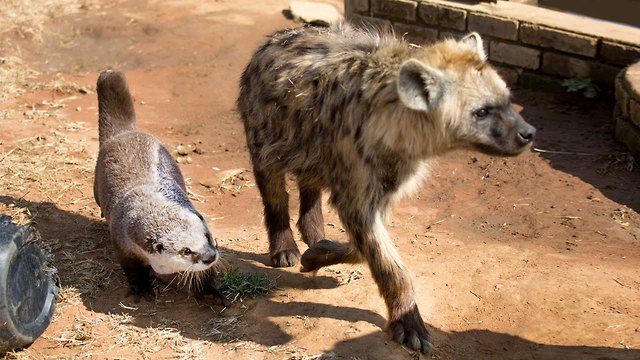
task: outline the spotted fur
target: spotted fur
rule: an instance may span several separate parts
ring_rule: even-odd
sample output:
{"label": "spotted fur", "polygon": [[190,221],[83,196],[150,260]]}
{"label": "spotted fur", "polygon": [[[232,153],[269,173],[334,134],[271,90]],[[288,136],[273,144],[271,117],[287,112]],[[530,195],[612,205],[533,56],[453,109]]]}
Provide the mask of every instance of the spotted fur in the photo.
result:
{"label": "spotted fur", "polygon": [[[272,266],[293,266],[301,259],[304,270],[311,271],[336,263],[367,261],[387,306],[389,319],[388,326],[396,341],[427,353],[432,346],[432,341],[416,306],[411,278],[393,245],[383,224],[393,203],[416,188],[428,171],[428,162],[436,156],[457,148],[470,148],[496,155],[517,155],[533,140],[535,129],[525,122],[511,107],[509,91],[504,82],[486,61],[481,38],[474,33],[461,40],[446,40],[420,49],[392,36],[354,29],[345,23],[328,28],[310,27],[283,30],[272,35],[258,48],[242,75],[238,105],[243,121],[255,176],[263,200]],[[296,176],[301,198],[298,226],[304,241],[309,247],[301,258],[289,225],[288,195],[285,189],[285,175],[288,171]],[[330,190],[329,202],[336,210],[349,236],[349,243],[341,244],[325,239],[321,206],[322,189]]]}

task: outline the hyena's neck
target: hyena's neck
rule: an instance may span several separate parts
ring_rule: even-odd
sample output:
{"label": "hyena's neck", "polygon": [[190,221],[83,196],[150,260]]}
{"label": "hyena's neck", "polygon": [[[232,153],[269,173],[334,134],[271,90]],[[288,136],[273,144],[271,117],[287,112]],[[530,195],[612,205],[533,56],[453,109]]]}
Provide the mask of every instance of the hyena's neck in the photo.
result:
{"label": "hyena's neck", "polygon": [[412,49],[405,43],[391,38],[395,46],[377,48],[368,59],[362,59],[366,66],[362,66],[361,81],[361,88],[364,100],[368,102],[367,108],[377,110],[368,115],[366,131],[364,138],[372,146],[381,143],[408,161],[418,161],[442,154],[449,150],[452,142],[448,134],[443,116],[437,109],[430,111],[418,111],[407,108],[401,101],[398,95],[397,84],[398,71],[402,63],[414,57],[421,57],[432,48],[420,49]]}
{"label": "hyena's neck", "polygon": [[[441,115],[437,113],[425,113],[412,110],[405,107],[396,96],[393,100],[389,101],[378,98],[373,99],[374,105],[378,110],[370,116],[368,125],[365,132],[365,138],[369,145],[382,144],[391,151],[405,163],[416,163],[447,152],[451,147],[452,140],[447,134],[447,130]],[[395,83],[388,86],[395,90]]]}

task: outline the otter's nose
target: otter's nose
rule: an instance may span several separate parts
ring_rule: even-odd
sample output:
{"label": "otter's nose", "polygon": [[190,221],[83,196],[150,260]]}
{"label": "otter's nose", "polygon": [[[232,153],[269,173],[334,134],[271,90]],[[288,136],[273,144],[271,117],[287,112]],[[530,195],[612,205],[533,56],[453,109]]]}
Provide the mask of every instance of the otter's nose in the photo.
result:
{"label": "otter's nose", "polygon": [[528,125],[522,129],[518,132],[518,141],[523,145],[525,145],[531,142],[534,138],[536,133],[536,129],[532,126]]}
{"label": "otter's nose", "polygon": [[204,253],[201,258],[202,263],[209,265],[216,262],[218,259],[218,255],[217,251],[212,251],[210,252]]}

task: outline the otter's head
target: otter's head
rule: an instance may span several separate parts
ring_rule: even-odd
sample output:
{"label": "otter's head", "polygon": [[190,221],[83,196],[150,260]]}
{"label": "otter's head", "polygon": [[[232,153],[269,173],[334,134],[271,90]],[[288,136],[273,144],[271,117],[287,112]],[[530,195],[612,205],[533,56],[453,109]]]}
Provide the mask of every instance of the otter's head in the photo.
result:
{"label": "otter's head", "polygon": [[169,274],[179,272],[197,272],[206,270],[213,266],[219,258],[217,244],[201,214],[194,209],[180,206],[168,206],[162,209],[156,209],[160,215],[147,222],[136,224],[134,232],[137,245],[143,250],[144,254],[154,271],[159,274]]}

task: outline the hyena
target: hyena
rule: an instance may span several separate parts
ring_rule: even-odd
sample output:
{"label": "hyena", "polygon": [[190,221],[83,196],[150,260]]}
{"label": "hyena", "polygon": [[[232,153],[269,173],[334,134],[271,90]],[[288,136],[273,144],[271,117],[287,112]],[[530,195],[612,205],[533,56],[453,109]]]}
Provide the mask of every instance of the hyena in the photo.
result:
{"label": "hyena", "polygon": [[[393,203],[416,187],[426,172],[428,163],[434,157],[456,148],[472,148],[488,154],[508,156],[520,154],[532,141],[536,132],[510,105],[510,92],[505,83],[487,62],[481,38],[475,32],[458,41],[450,39],[425,47],[416,47],[391,35],[379,35],[339,24],[329,28],[309,27],[279,31],[270,36],[257,50],[242,75],[238,105],[243,121],[257,185],[262,197],[272,265],[278,267],[292,266],[301,260],[303,271],[313,271],[332,264],[366,261],[386,303],[388,311],[388,327],[394,340],[426,353],[432,348],[432,341],[416,305],[411,277],[394,247],[383,223]],[[330,190],[329,202],[336,210],[349,236],[349,243],[342,244],[325,239],[321,206],[321,191]],[[300,195],[300,215],[297,224],[303,240],[309,247],[301,257],[289,223],[288,194],[285,188],[286,172],[295,174]]]}

